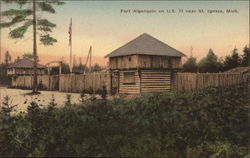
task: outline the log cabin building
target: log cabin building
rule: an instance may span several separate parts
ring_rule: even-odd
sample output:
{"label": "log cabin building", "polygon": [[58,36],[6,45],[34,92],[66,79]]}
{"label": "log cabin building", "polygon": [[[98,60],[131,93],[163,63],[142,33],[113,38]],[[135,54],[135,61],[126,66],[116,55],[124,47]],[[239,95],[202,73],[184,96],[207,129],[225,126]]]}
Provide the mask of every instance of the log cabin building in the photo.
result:
{"label": "log cabin building", "polygon": [[[26,58],[22,59],[20,59],[20,60],[10,65],[7,69],[7,74],[8,76],[12,76],[29,75],[33,75],[34,73],[34,61],[30,59]],[[47,72],[47,67],[43,65],[39,64],[37,64],[37,74],[40,75],[45,75]]]}
{"label": "log cabin building", "polygon": [[154,92],[169,91],[171,88],[171,81],[174,73],[182,68],[181,57],[186,55],[155,38],[145,33],[124,45],[105,56],[109,58],[109,67],[111,75],[111,93],[116,94],[126,94],[130,95],[150,92]]}

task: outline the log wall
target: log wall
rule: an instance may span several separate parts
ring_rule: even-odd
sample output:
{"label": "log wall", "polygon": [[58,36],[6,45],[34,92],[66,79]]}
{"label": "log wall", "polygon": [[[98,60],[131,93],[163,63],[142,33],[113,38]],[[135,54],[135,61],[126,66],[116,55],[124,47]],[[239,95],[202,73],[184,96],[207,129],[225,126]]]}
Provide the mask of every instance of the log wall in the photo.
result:
{"label": "log wall", "polygon": [[144,68],[151,69],[157,69],[161,68],[162,69],[181,68],[181,57],[160,56],[147,55],[132,55],[128,56],[125,56],[113,57],[109,59],[109,65],[110,69],[133,69],[137,68],[146,69]]}
{"label": "log wall", "polygon": [[121,56],[117,57],[109,58],[109,65],[110,69],[126,69],[137,68],[138,66],[138,55],[132,55],[128,56]]}
{"label": "log wall", "polygon": [[[139,71],[137,70],[133,71],[120,71],[119,74],[120,75],[119,80],[120,80],[119,83],[120,84],[119,89],[119,94],[130,94],[128,95],[139,94],[140,92],[140,80]],[[125,79],[124,78],[124,72],[134,72],[135,74],[135,83],[133,84],[124,83]]]}
{"label": "log wall", "polygon": [[144,93],[151,92],[155,92],[170,91],[171,87],[171,72],[167,70],[141,70],[141,92]]}
{"label": "log wall", "polygon": [[138,57],[139,62],[138,67],[143,69],[146,68],[150,69],[155,68],[160,69],[158,68],[162,69],[169,68],[167,69],[174,68],[181,68],[181,58],[179,57],[160,56],[141,55]]}

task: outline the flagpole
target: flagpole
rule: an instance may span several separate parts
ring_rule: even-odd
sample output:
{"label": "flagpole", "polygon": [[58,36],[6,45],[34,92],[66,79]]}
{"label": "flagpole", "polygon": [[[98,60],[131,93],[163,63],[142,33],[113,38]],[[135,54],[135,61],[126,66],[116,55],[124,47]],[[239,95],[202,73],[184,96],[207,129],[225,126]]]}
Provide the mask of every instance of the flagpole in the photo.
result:
{"label": "flagpole", "polygon": [[72,73],[72,43],[70,46],[70,73]]}
{"label": "flagpole", "polygon": [[69,29],[68,34],[69,32],[69,40],[70,54],[70,62],[69,60],[70,64],[69,65],[70,69],[70,73],[72,73],[72,17],[70,20]]}

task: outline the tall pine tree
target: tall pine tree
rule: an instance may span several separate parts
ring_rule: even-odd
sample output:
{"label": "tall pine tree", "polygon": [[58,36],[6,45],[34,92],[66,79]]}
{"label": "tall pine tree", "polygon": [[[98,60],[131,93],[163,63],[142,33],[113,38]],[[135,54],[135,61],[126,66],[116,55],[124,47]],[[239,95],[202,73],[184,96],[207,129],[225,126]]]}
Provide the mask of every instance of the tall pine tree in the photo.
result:
{"label": "tall pine tree", "polygon": [[236,67],[239,67],[241,64],[242,59],[241,58],[239,54],[238,55],[238,50],[235,48],[234,48],[231,53],[231,55],[225,57],[224,66],[224,70],[228,70]]}
{"label": "tall pine tree", "polygon": [[197,72],[198,68],[197,61],[196,63],[196,58],[192,56],[191,55],[183,65],[183,71],[186,72]]}
{"label": "tall pine tree", "polygon": [[16,4],[20,7],[17,9],[9,9],[5,11],[2,11],[1,14],[2,20],[0,24],[0,28],[10,28],[11,30],[9,33],[9,37],[13,39],[22,39],[27,32],[29,28],[31,28],[32,25],[33,39],[33,46],[34,68],[34,76],[33,93],[37,93],[37,64],[38,60],[37,51],[37,34],[39,31],[40,42],[44,45],[48,46],[49,45],[54,45],[52,44],[58,41],[54,38],[49,35],[52,31],[52,29],[57,26],[56,25],[45,18],[38,18],[37,16],[38,12],[45,12],[53,14],[55,13],[55,8],[54,10],[53,5],[61,5],[65,3],[58,0],[45,0],[41,1],[37,0],[0,0],[8,4]]}
{"label": "tall pine tree", "polygon": [[215,54],[212,49],[209,49],[209,50],[206,57],[201,59],[199,63],[198,62],[199,72],[219,72],[219,65],[217,60],[218,58]]}
{"label": "tall pine tree", "polygon": [[9,52],[10,51],[6,51],[4,60],[4,64],[9,65],[11,62],[11,56]]}
{"label": "tall pine tree", "polygon": [[241,65],[244,66],[249,66],[250,60],[250,48],[246,46],[245,46],[243,50],[242,62]]}

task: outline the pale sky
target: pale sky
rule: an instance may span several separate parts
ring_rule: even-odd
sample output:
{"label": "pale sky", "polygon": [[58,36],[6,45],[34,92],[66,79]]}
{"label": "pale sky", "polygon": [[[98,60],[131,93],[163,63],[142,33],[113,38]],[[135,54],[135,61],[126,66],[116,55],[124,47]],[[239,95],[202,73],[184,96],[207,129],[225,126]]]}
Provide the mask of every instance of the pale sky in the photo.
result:
{"label": "pale sky", "polygon": [[[249,1],[155,1],[65,1],[66,5],[56,7],[56,14],[42,14],[57,25],[52,34],[58,41],[54,46],[43,46],[38,43],[38,55],[43,63],[63,57],[67,60],[69,57],[69,50],[68,43],[69,37],[68,32],[70,19],[72,16],[73,22],[73,53],[77,56],[86,57],[90,46],[92,46],[93,56],[98,56],[93,61],[105,66],[105,62],[102,58],[107,54],[123,45],[143,33],[147,33],[189,56],[191,45],[193,48],[193,55],[199,59],[207,54],[209,48],[212,48],[219,57],[228,55],[232,49],[236,47],[241,53],[244,46],[249,44]],[[26,52],[32,52],[32,36],[31,31],[21,40],[8,39],[8,33],[9,29],[1,29],[1,50],[3,55],[7,49],[13,54],[13,58]],[[134,9],[147,10],[164,10],[164,13],[125,13],[121,13],[121,8],[125,10],[129,9],[133,12]],[[196,10],[203,9],[204,13],[185,13],[189,9]],[[223,10],[225,13],[208,13],[207,9],[214,10]],[[226,13],[227,9],[236,9],[239,13]],[[2,11],[14,6],[2,4]],[[174,9],[176,13],[165,13],[168,9]],[[179,9],[183,9],[184,13],[178,13]]]}

